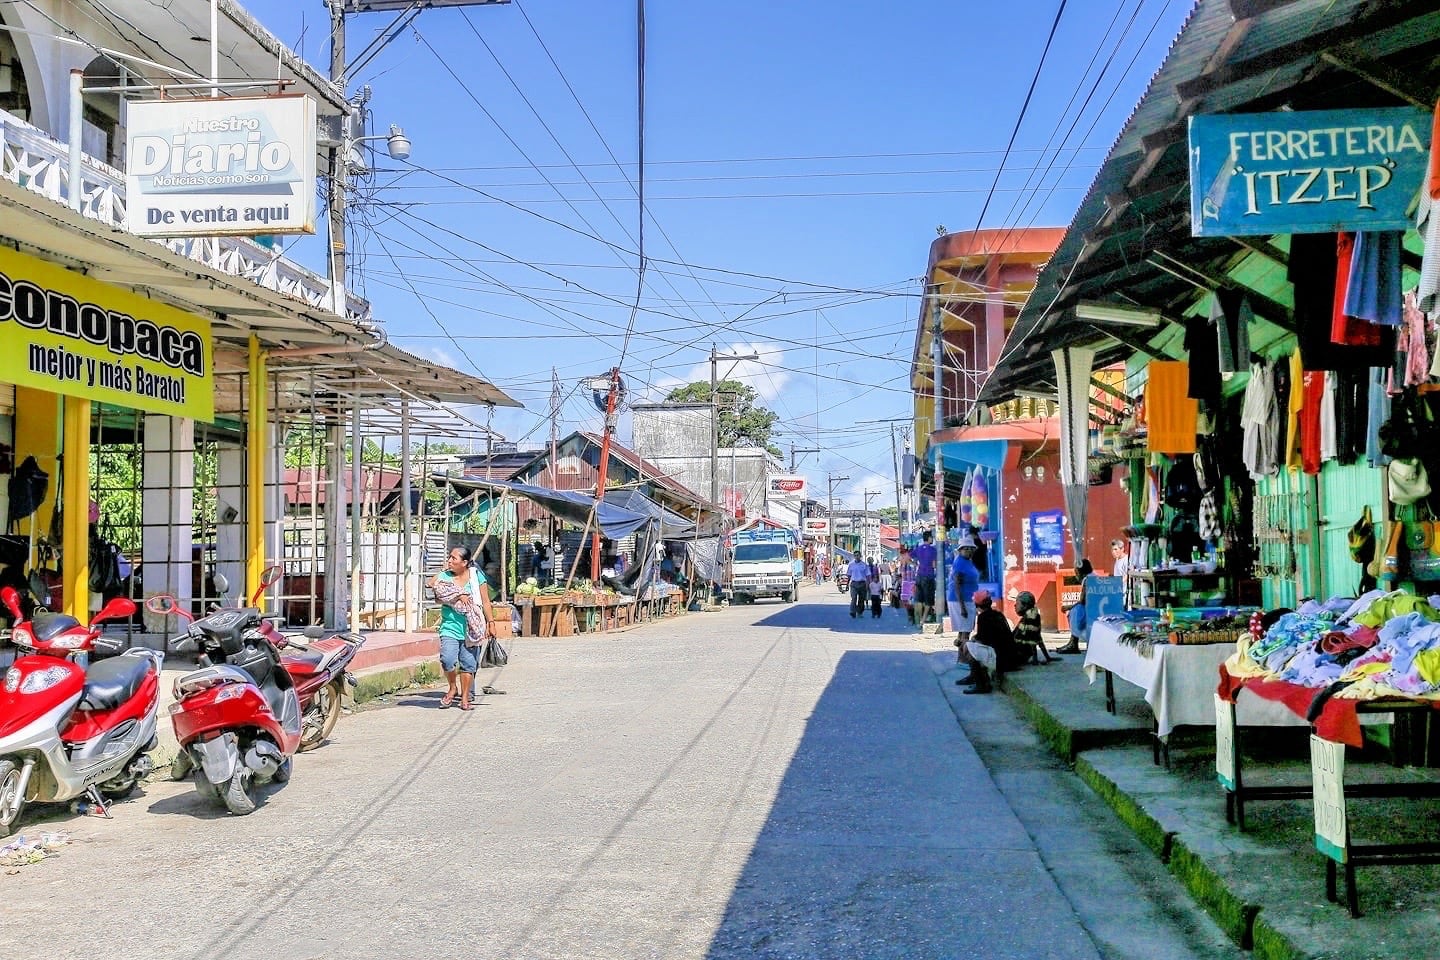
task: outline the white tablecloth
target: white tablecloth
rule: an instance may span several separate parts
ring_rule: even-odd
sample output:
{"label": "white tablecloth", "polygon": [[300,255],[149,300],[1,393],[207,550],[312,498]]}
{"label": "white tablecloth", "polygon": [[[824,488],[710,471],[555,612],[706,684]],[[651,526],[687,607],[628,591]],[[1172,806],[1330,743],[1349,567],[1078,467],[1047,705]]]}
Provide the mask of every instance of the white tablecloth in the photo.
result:
{"label": "white tablecloth", "polygon": [[[1118,643],[1126,624],[1098,621],[1091,627],[1084,666],[1093,683],[1097,668],[1102,668],[1141,688],[1156,718],[1158,735],[1167,736],[1177,725],[1213,726],[1215,722],[1214,695],[1218,685],[1219,667],[1236,649],[1234,644],[1175,645],[1156,642],[1145,656],[1135,646]],[[1252,695],[1240,697],[1237,706],[1237,723],[1242,726],[1307,726],[1306,722],[1281,704]]]}

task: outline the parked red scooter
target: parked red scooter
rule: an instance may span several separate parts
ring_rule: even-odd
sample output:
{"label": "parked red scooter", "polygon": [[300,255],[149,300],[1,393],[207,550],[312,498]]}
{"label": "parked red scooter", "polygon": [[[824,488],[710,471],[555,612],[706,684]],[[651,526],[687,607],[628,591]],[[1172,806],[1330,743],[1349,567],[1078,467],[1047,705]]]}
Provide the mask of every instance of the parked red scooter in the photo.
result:
{"label": "parked red scooter", "polygon": [[354,685],[356,681],[346,669],[364,642],[363,635],[338,633],[325,638],[320,627],[306,628],[303,640],[291,634],[281,634],[277,644],[281,649],[282,663],[293,679],[300,702],[302,731],[298,752],[306,752],[324,743],[332,732],[339,718],[346,684]]}
{"label": "parked red scooter", "polygon": [[[159,614],[177,614],[191,621],[186,638],[201,646],[200,669],[178,678],[170,712],[180,751],[171,770],[176,781],[193,773],[197,792],[240,816],[254,811],[259,784],[288,781],[301,736],[300,704],[292,678],[282,664],[274,629],[266,624],[255,604],[264,590],[280,576],[278,566],[263,571],[260,586],[249,607],[222,608],[195,620],[168,595],[147,599],[146,609]],[[213,580],[222,592],[228,585],[218,573]]]}
{"label": "parked red scooter", "polygon": [[87,627],[65,614],[36,614],[31,621],[22,621],[19,596],[12,587],[0,588],[0,600],[13,618],[12,642],[24,653],[6,671],[0,689],[0,838],[9,834],[28,802],[61,802],[84,795],[108,818],[107,800],[127,797],[153,766],[148,753],[155,748],[162,653],[134,648],[83,668],[71,658],[81,653],[119,653],[120,643],[100,636],[100,623],[130,617],[137,610],[133,602],[120,596],[108,602]]}

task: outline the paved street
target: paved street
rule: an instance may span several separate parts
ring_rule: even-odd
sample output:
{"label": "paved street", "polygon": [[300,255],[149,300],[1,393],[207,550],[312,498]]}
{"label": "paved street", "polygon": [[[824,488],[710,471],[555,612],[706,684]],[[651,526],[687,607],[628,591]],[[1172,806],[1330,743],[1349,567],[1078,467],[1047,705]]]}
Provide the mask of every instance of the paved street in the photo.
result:
{"label": "paved street", "polygon": [[512,958],[1212,958],[1238,955],[1092,794],[1039,748],[1004,696],[960,697],[952,682],[953,649],[905,631],[896,614],[852,622],[834,589],[810,587],[796,605],[765,603],[666,622],[611,636],[515,641],[511,665],[494,682],[509,693],[484,699],[473,713],[435,710],[438,691],[401,697],[395,706],[343,718],[332,743],[298,760],[294,777],[249,818],[224,817],[199,804],[190,785],[151,783],[142,797],[117,807],[115,821],[76,817],[44,825],[78,838],[60,856],[0,877],[0,957],[247,958],[459,957]]}

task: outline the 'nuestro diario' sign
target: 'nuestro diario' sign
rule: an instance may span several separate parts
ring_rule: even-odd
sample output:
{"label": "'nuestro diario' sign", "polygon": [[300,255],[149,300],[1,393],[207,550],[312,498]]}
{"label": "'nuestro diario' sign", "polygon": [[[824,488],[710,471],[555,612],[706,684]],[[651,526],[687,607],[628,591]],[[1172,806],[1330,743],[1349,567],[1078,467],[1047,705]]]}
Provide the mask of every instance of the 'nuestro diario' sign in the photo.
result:
{"label": "'nuestro diario' sign", "polygon": [[288,95],[271,97],[130,101],[127,114],[127,229],[145,237],[314,233],[316,122],[314,102],[306,95]]}
{"label": "'nuestro diario' sign", "polygon": [[1388,108],[1191,116],[1189,126],[1192,236],[1218,236],[1351,231],[1404,230],[1412,225],[1405,212],[1426,172],[1432,115],[1411,107]]}
{"label": "'nuestro diario' sign", "polygon": [[204,421],[213,421],[214,399],[210,322],[40,259],[0,247],[0,381],[132,408]]}

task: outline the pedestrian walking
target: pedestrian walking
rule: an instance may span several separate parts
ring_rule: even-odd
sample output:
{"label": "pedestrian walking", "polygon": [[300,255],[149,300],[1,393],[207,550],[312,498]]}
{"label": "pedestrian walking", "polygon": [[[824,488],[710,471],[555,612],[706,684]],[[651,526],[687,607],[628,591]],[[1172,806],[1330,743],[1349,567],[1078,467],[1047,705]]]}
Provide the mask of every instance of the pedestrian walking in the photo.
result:
{"label": "pedestrian walking", "polygon": [[868,600],[868,583],[867,579],[869,570],[868,565],[857,556],[847,565],[847,573],[849,580],[850,604],[850,615],[852,619],[863,614]]}
{"label": "pedestrian walking", "polygon": [[438,705],[443,709],[454,705],[458,694],[460,710],[467,711],[473,709],[471,702],[472,690],[481,652],[489,636],[493,615],[487,582],[484,575],[471,566],[471,550],[459,545],[451,549],[447,557],[445,570],[430,579],[429,585],[442,608],[439,629],[441,667],[446,677],[448,690]]}
{"label": "pedestrian walking", "polygon": [[883,598],[894,606],[898,607],[896,600],[895,588],[894,565],[891,561],[881,561],[880,566],[880,590]]}
{"label": "pedestrian walking", "polygon": [[867,576],[866,581],[872,618],[880,618],[882,608],[882,598],[879,567],[872,557],[867,559]]}
{"label": "pedestrian walking", "polygon": [[922,535],[922,543],[914,550],[914,559],[916,564],[914,598],[914,623],[922,629],[935,605],[935,582],[938,553],[932,541],[933,533],[927,530]]}

